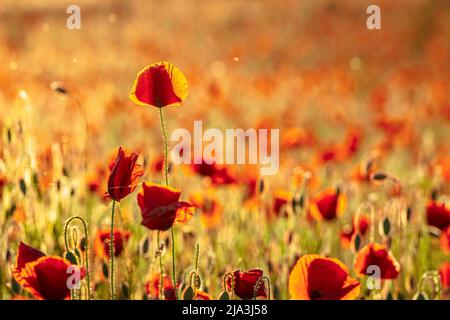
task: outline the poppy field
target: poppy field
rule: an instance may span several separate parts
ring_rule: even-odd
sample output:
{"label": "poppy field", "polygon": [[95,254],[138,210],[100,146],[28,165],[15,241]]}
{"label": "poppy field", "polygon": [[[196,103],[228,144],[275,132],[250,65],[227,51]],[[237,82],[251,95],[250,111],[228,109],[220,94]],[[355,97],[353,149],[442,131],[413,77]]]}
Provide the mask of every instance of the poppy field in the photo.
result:
{"label": "poppy field", "polygon": [[[416,0],[376,1],[381,10],[381,28],[371,30],[366,23],[370,1],[298,0],[230,1],[208,0],[122,1],[77,1],[75,10],[66,10],[72,2],[43,0],[26,2],[2,0],[0,11],[0,300],[433,300],[450,300],[450,2],[445,0]],[[245,154],[233,143],[230,158],[229,141],[245,143]],[[69,28],[68,19],[79,19],[78,28]],[[246,135],[239,140],[239,129]]]}

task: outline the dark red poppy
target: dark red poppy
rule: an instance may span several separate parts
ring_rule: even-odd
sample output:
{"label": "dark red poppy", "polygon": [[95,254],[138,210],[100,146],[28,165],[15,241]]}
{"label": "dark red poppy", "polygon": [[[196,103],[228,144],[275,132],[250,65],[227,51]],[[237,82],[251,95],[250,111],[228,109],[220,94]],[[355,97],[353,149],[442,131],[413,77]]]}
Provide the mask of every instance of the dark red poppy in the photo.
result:
{"label": "dark red poppy", "polygon": [[110,173],[108,181],[108,194],[114,201],[119,201],[135,190],[137,186],[139,179],[144,173],[142,166],[136,163],[139,154],[129,152],[120,146],[115,162],[110,167]]}
{"label": "dark red poppy", "polygon": [[289,277],[289,292],[292,300],[351,300],[358,298],[360,291],[360,283],[356,280],[350,277],[347,268],[343,263],[336,259],[326,258],[311,254],[312,255],[306,255],[300,258],[292,270]]}
{"label": "dark red poppy", "polygon": [[[55,300],[62,300],[70,298],[69,278],[78,270],[81,279],[85,274],[85,270],[76,269],[79,267],[72,266],[70,262],[62,258],[55,256],[46,256],[40,251],[20,242],[15,269],[13,271],[13,275],[16,281],[27,291],[33,295],[36,299]],[[75,267],[70,273],[69,267]]]}
{"label": "dark red poppy", "polygon": [[311,199],[309,209],[311,216],[320,221],[323,219],[328,220],[332,220],[343,213],[345,210],[347,202],[346,196],[340,192],[333,189],[328,189],[321,192],[315,196]]}
{"label": "dark red poppy", "polygon": [[[151,275],[145,286],[147,295],[153,299],[160,299],[160,272],[155,272],[151,274]],[[171,277],[167,274],[163,279],[163,295],[165,300],[177,300],[176,293]]]}
{"label": "dark red poppy", "polygon": [[181,71],[172,64],[167,62],[159,62],[146,67],[139,72],[131,90],[129,97],[135,104],[146,106],[152,106],[160,108],[168,106],[180,106],[187,95],[188,91],[186,78]]}
{"label": "dark red poppy", "polygon": [[[234,288],[234,294],[242,299],[253,299],[255,295],[255,286],[259,280],[263,277],[263,271],[260,269],[254,269],[247,271],[235,270],[233,273],[233,280],[230,276],[227,280],[227,285],[228,289]],[[259,297],[266,297],[266,289],[263,281],[260,281],[256,296]]]}
{"label": "dark red poppy", "polygon": [[[110,230],[104,229],[106,230],[98,230],[97,233],[94,244],[94,248],[97,256],[105,258],[110,258]],[[114,231],[114,255],[115,257],[119,256],[122,252],[130,236],[130,232],[116,229]]]}
{"label": "dark red poppy", "polygon": [[437,228],[443,230],[450,226],[450,209],[446,207],[445,203],[439,203],[431,199],[426,206],[426,212],[427,220],[428,224]]}
{"label": "dark red poppy", "polygon": [[400,265],[390,251],[383,245],[376,243],[369,243],[358,252],[355,260],[354,267],[356,273],[360,276],[368,275],[372,275],[372,271],[370,266],[376,266],[380,268],[380,275],[381,279],[393,279],[397,278],[400,272]]}
{"label": "dark red poppy", "polygon": [[446,289],[450,289],[450,262],[445,262],[441,264],[439,271],[439,273],[441,277],[442,286]]}
{"label": "dark red poppy", "polygon": [[193,171],[201,176],[210,178],[212,184],[217,185],[222,185],[233,184],[237,182],[237,181],[231,174],[227,167],[222,165],[219,165],[213,162],[211,163],[207,162],[202,158],[202,162],[197,164],[195,163],[191,166]]}
{"label": "dark red poppy", "polygon": [[137,197],[139,206],[141,210],[142,220],[141,224],[150,229],[151,230],[159,230],[163,231],[169,229],[173,224],[180,223],[185,223],[191,219],[195,209],[190,203],[178,201],[182,192],[175,189],[165,186],[152,183],[144,183]]}

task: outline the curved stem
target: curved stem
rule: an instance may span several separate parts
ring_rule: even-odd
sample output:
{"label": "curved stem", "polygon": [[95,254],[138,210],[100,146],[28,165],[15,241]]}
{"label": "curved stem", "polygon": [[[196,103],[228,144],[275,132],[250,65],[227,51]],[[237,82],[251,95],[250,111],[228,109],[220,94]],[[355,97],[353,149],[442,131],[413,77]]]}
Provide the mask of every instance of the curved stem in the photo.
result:
{"label": "curved stem", "polygon": [[110,258],[110,296],[111,300],[115,300],[114,275],[114,218],[115,204],[115,200],[113,200],[112,207],[111,217],[110,236],[110,244],[109,248]]}
{"label": "curved stem", "polygon": [[85,254],[86,274],[87,288],[88,300],[92,299],[91,298],[90,284],[89,265],[89,241],[87,227],[86,223],[82,217],[78,216],[73,216],[67,220],[64,229],[64,236],[66,251],[69,252],[70,250],[68,243],[67,234],[67,230],[69,225],[72,221],[76,219],[80,221],[81,221],[82,224],[84,229],[85,240],[86,242],[84,250],[85,250]]}

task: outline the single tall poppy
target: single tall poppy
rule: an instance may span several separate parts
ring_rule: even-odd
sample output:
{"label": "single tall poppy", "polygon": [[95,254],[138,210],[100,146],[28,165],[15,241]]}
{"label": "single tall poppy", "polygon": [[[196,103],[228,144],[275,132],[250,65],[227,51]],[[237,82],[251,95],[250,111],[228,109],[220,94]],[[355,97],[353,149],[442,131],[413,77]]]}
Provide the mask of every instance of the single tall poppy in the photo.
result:
{"label": "single tall poppy", "polygon": [[170,228],[173,224],[180,223],[185,223],[189,221],[193,214],[195,209],[190,203],[178,201],[182,192],[170,187],[152,183],[143,183],[142,187],[137,197],[142,216],[142,220],[141,224],[150,229],[164,231]]}
{"label": "single tall poppy", "polygon": [[110,173],[108,181],[108,194],[114,201],[119,201],[135,190],[141,176],[143,175],[144,171],[142,166],[136,163],[138,158],[138,154],[132,153],[121,147],[120,146],[115,162],[110,167]]}
{"label": "single tall poppy", "polygon": [[386,246],[376,243],[369,243],[358,252],[355,260],[354,267],[357,274],[361,276],[372,275],[372,272],[369,267],[372,266],[376,266],[380,268],[380,275],[381,279],[393,279],[397,278],[400,272],[400,266],[396,259]]}
{"label": "single tall poppy", "polygon": [[151,106],[161,108],[168,106],[181,106],[188,93],[188,86],[187,81],[182,72],[171,63],[163,61],[148,65],[139,72],[131,90],[129,96],[132,101],[138,105],[147,106]]}
{"label": "single tall poppy", "polygon": [[[242,299],[250,299],[254,298],[255,294],[255,287],[258,282],[263,276],[263,271],[260,269],[252,269],[248,271],[235,270],[232,275],[232,279],[230,276],[227,280],[226,284],[229,289],[233,288],[235,295]],[[260,281],[258,291],[257,289],[256,296],[259,297],[266,297],[266,289],[264,283],[264,281]]]}
{"label": "single tall poppy", "polygon": [[360,283],[356,280],[350,277],[347,268],[343,263],[336,259],[322,257],[318,255],[313,254],[307,255],[300,258],[292,270],[289,277],[289,291],[291,299],[298,300],[354,300],[359,296],[360,290]]}

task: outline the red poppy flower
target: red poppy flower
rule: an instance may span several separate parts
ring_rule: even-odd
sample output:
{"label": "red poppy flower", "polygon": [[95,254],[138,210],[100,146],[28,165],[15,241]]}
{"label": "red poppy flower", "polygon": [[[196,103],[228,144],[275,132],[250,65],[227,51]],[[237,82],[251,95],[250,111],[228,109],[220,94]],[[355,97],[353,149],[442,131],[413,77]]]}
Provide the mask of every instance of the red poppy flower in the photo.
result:
{"label": "red poppy flower", "polygon": [[356,221],[357,217],[356,214],[353,218],[353,222],[351,226],[348,227],[350,228],[344,229],[341,233],[341,243],[344,248],[348,248],[353,243],[354,239],[357,234],[364,236],[366,233],[368,229],[369,225],[369,219],[366,215],[362,215],[357,219],[360,221]]}
{"label": "red poppy flower", "polygon": [[426,209],[427,221],[429,225],[433,226],[441,230],[443,230],[450,226],[450,209],[446,207],[444,203],[439,204],[437,201],[431,200],[427,203]]}
{"label": "red poppy flower", "polygon": [[[160,295],[160,272],[153,272],[150,277],[146,284],[146,292],[149,297],[153,299],[159,299]],[[163,294],[165,300],[177,300],[175,289],[173,285],[171,277],[168,275],[166,275],[163,280]]]}
{"label": "red poppy flower", "polygon": [[[61,300],[70,298],[70,290],[68,286],[68,280],[73,274],[67,271],[71,264],[69,261],[55,256],[45,256],[45,254],[38,250],[26,245],[21,242],[19,246],[16,264],[13,274],[14,278],[22,287],[33,295],[36,299],[55,300]],[[80,278],[84,278],[85,272],[82,268],[80,271]]]}
{"label": "red poppy flower", "polygon": [[340,192],[332,189],[328,189],[321,192],[311,199],[309,210],[312,217],[319,221],[323,219],[328,220],[332,220],[343,213],[345,210],[347,202],[346,196]]}
{"label": "red poppy flower", "polygon": [[[96,253],[99,257],[108,258],[110,257],[110,230],[98,230],[97,233],[94,244],[94,249]],[[126,231],[119,230],[115,229],[114,232],[114,255],[115,257],[119,256],[122,252],[126,243],[130,237],[130,233]]]}
{"label": "red poppy flower", "polygon": [[108,181],[108,194],[114,201],[119,201],[135,190],[137,186],[139,179],[144,173],[142,166],[136,163],[139,154],[129,152],[120,146],[115,162],[110,167],[110,173]]}
{"label": "red poppy flower", "polygon": [[443,231],[441,235],[441,246],[442,250],[446,253],[450,253],[450,227],[449,227]]}
{"label": "red poppy flower", "polygon": [[227,167],[222,165],[219,165],[213,162],[208,164],[203,158],[201,163],[195,163],[191,165],[192,170],[196,173],[204,177],[210,178],[212,184],[217,185],[222,185],[233,184],[237,182],[237,181],[231,174]]}
{"label": "red poppy flower", "polygon": [[290,192],[283,189],[277,189],[273,194],[273,212],[278,215],[281,213],[282,208],[292,200],[293,196]]}
{"label": "red poppy flower", "polygon": [[159,230],[163,231],[169,229],[173,224],[180,223],[185,223],[190,220],[195,210],[194,206],[186,202],[180,202],[179,200],[181,192],[175,189],[165,186],[152,183],[144,183],[137,197],[139,206],[141,210],[142,220],[141,224],[152,230]]}
{"label": "red poppy flower", "polygon": [[441,266],[439,270],[440,276],[441,276],[442,286],[446,289],[450,289],[450,262],[444,262]]}
{"label": "red poppy flower", "polygon": [[[244,299],[253,299],[255,294],[255,286],[259,279],[263,278],[263,271],[260,269],[253,269],[248,271],[235,270],[233,273],[233,280],[229,277],[227,280],[227,286],[230,290],[234,285],[234,292],[239,298]],[[266,289],[263,281],[261,281],[259,285],[259,289],[257,291],[257,297],[266,297]]]}
{"label": "red poppy flower", "polygon": [[213,300],[213,298],[207,293],[203,291],[196,289],[195,291],[194,300]]}
{"label": "red poppy flower", "polygon": [[395,279],[399,274],[400,270],[400,266],[390,251],[383,245],[376,243],[369,243],[358,252],[354,264],[354,268],[358,275],[362,276],[367,275],[371,275],[371,272],[368,271],[369,266],[379,266],[381,274],[380,275],[381,279]]}
{"label": "red poppy flower", "polygon": [[210,189],[208,189],[204,192],[196,192],[190,195],[189,199],[192,204],[197,208],[201,210],[201,214],[200,218],[203,226],[209,228],[213,228],[219,225],[222,221],[222,216],[223,208],[215,196],[213,191]]}
{"label": "red poppy flower", "polygon": [[188,93],[188,87],[186,78],[181,71],[172,64],[168,62],[159,62],[147,66],[139,72],[129,95],[130,99],[136,104],[144,106],[152,106],[160,108],[168,106],[181,106]]}
{"label": "red poppy flower", "polygon": [[298,300],[352,300],[358,298],[360,291],[360,283],[356,280],[350,277],[347,269],[345,265],[337,259],[325,258],[313,254],[311,255],[306,255],[300,258],[292,270],[289,277],[289,290],[291,299]]}

